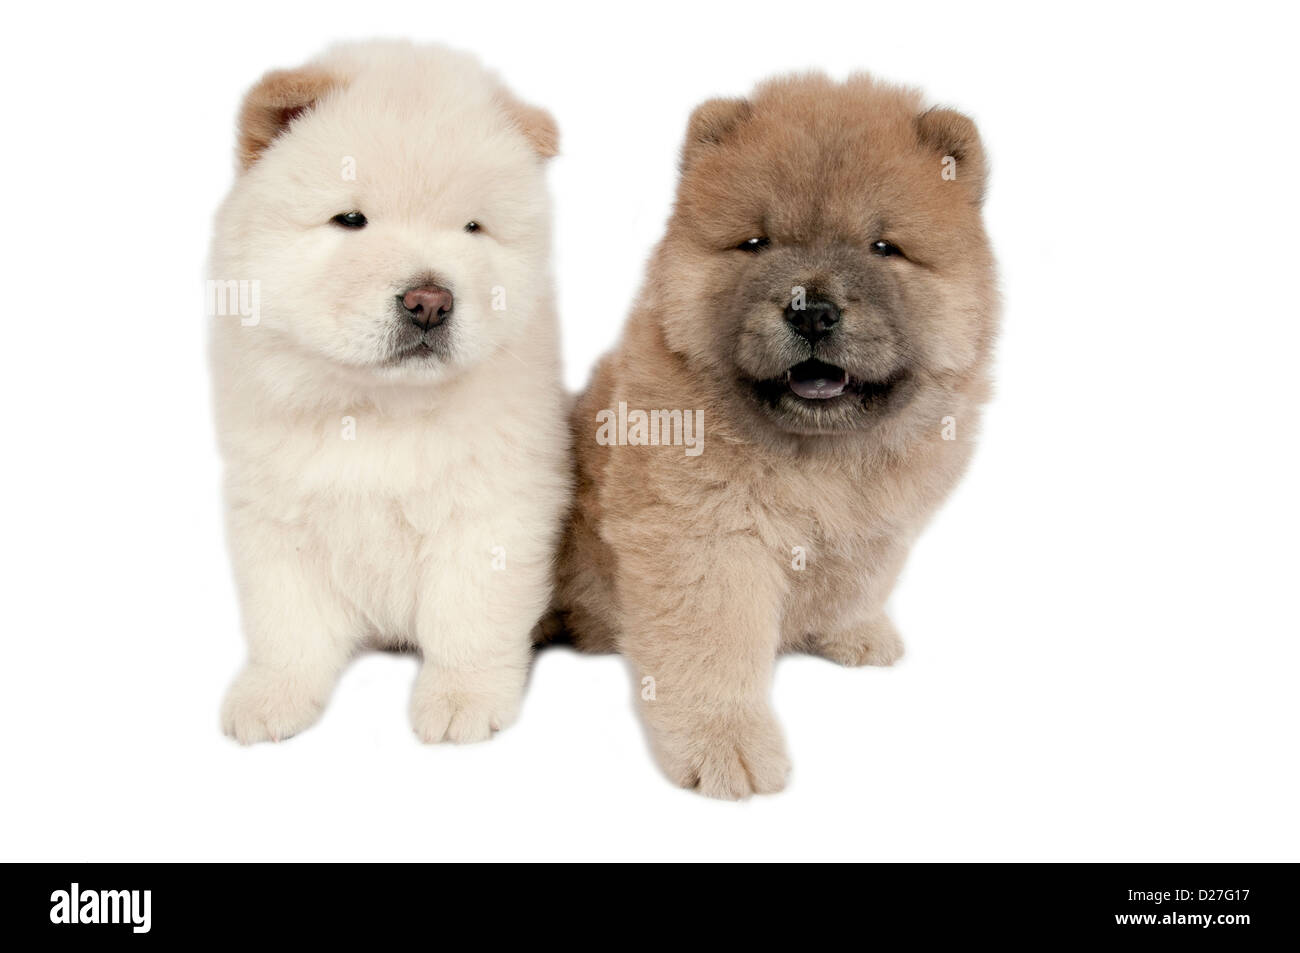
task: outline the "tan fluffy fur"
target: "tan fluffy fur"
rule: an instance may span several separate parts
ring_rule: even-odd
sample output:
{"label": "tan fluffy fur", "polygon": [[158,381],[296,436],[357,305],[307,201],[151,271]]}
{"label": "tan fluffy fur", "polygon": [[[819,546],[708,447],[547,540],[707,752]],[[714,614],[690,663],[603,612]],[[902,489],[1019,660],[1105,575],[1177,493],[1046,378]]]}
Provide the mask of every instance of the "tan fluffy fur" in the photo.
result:
{"label": "tan fluffy fur", "polygon": [[[841,85],[815,75],[765,83],[749,100],[714,100],[691,117],[676,205],[618,349],[601,363],[573,415],[579,486],[562,557],[557,599],[559,618],[581,648],[623,651],[634,665],[652,747],[671,780],[714,796],[733,798],[782,789],[790,766],[768,698],[773,662],[782,650],[811,651],[847,665],[889,665],[903,648],[884,606],[913,539],[964,470],[987,387],[997,308],[993,262],[980,217],[986,164],[971,120],[948,110],[925,110],[918,94],[858,76]],[[846,361],[866,375],[900,374],[895,401],[880,410],[770,412],[757,402],[745,381],[790,361],[782,316],[793,283],[814,287],[842,304]],[[693,458],[677,447],[603,446],[594,440],[596,414],[623,401],[630,407],[702,410],[705,450]],[[884,236],[906,250],[907,259],[872,258],[871,245]],[[736,244],[762,233],[772,245],[758,256],[735,250]],[[957,439],[943,439],[944,417],[953,417]],[[945,156],[955,162],[956,178],[944,178]],[[806,566],[796,570],[795,546],[806,552]]]}

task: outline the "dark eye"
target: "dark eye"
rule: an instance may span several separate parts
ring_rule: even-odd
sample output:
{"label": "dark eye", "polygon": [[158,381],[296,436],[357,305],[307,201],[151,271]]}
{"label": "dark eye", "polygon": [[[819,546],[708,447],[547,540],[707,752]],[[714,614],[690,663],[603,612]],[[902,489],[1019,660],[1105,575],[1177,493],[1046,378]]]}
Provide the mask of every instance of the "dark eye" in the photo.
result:
{"label": "dark eye", "polygon": [[766,237],[753,237],[739,244],[736,249],[749,252],[757,252],[770,244],[770,240]]}
{"label": "dark eye", "polygon": [[367,224],[367,219],[361,212],[357,211],[338,214],[331,219],[333,223],[345,228],[352,229],[359,229],[363,227]]}
{"label": "dark eye", "polygon": [[465,224],[464,229],[467,233],[471,233],[479,231],[481,229],[481,225],[476,221],[472,220]]}
{"label": "dark eye", "polygon": [[878,240],[873,244],[872,249],[873,253],[881,257],[902,256],[902,250],[892,243],[884,240]]}

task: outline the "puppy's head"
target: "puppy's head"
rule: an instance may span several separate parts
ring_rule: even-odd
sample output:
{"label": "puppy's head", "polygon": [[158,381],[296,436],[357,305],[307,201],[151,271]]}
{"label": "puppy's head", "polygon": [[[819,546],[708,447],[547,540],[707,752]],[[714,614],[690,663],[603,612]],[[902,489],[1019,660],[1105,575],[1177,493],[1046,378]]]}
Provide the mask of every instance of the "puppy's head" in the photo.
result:
{"label": "puppy's head", "polygon": [[338,48],[308,67],[270,73],[248,93],[241,112],[238,139],[239,177],[218,217],[212,268],[214,281],[257,281],[261,310],[255,325],[237,331],[275,349],[277,360],[299,359],[361,380],[421,383],[447,377],[508,342],[548,288],[549,204],[544,183],[544,159],[556,153],[557,129],[548,114],[519,102],[472,58],[445,49],[386,43]]}
{"label": "puppy's head", "polygon": [[818,75],[769,81],[747,100],[711,100],[694,111],[685,144],[677,203],[651,279],[650,294],[662,304],[668,345],[739,404],[759,426],[805,435],[859,432],[881,423],[943,412],[943,393],[974,372],[986,354],[996,310],[992,259],[980,217],[986,170],[978,133],[969,118],[947,110],[925,109],[917,93],[858,76],[840,85]]}

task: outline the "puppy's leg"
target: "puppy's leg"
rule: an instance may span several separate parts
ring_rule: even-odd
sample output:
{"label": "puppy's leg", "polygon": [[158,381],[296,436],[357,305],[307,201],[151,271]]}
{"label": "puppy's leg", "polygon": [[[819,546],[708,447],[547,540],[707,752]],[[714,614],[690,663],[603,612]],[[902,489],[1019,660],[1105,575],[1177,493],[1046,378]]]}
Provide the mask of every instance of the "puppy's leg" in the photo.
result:
{"label": "puppy's leg", "polygon": [[596,653],[615,652],[618,648],[616,636],[618,621],[610,574],[616,558],[608,545],[600,539],[585,507],[596,505],[596,493],[589,489],[580,492],[574,505],[558,557],[553,604],[558,611],[558,624],[551,627],[554,633],[561,633],[578,650]]}
{"label": "puppy's leg", "polygon": [[545,610],[549,591],[549,559],[524,552],[524,547],[492,544],[459,546],[463,557],[431,574],[424,589],[417,622],[417,637],[424,659],[411,699],[410,716],[415,733],[428,744],[448,740],[460,743],[484,741],[516,719],[531,658],[531,632]]}
{"label": "puppy's leg", "polygon": [[243,744],[288,738],[311,725],[319,716],[342,669],[356,647],[359,635],[350,610],[330,588],[324,567],[304,563],[304,553],[285,537],[283,528],[247,525],[231,530],[249,660],[228,691],[222,709],[223,731]]}
{"label": "puppy's leg", "polygon": [[419,641],[424,658],[411,700],[410,715],[413,728],[423,742],[436,743],[444,740],[460,743],[482,742],[512,723],[517,716],[531,656],[530,631],[537,613],[521,614],[513,619],[502,619],[499,612],[489,613],[486,606],[469,607],[467,598],[463,604],[443,608],[438,618],[421,626]]}
{"label": "puppy's leg", "polygon": [[812,638],[811,647],[812,651],[830,660],[846,666],[890,666],[904,655],[904,647],[900,636],[886,613],[881,610],[874,616],[829,633],[816,635]]}
{"label": "puppy's leg", "polygon": [[619,594],[625,613],[619,647],[633,661],[641,686],[642,709],[652,746],[664,771],[678,784],[716,798],[737,799],[783,789],[790,767],[780,729],[768,702],[772,669],[778,649],[783,578],[766,551],[751,543],[714,541],[683,545],[681,540],[663,540],[626,555],[620,563]]}
{"label": "puppy's leg", "polygon": [[806,647],[811,652],[846,666],[889,666],[902,657],[904,650],[902,640],[884,608],[907,556],[907,547],[899,542],[877,544],[859,597],[836,623],[811,636]]}

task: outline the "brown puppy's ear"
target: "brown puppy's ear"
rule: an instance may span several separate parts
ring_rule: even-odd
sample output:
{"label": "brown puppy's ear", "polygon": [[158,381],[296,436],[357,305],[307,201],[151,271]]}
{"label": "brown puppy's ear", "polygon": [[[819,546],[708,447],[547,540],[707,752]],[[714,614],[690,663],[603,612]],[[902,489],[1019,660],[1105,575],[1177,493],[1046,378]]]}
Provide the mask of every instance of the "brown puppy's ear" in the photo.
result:
{"label": "brown puppy's ear", "polygon": [[328,91],[341,85],[339,78],[317,67],[308,66],[292,70],[278,70],[267,73],[246,95],[239,117],[238,142],[238,157],[241,170],[249,169],[276,137],[286,129],[294,119],[310,109]]}
{"label": "brown puppy's ear", "polygon": [[690,117],[687,135],[682,151],[682,169],[687,168],[703,149],[720,142],[736,128],[748,119],[752,112],[752,107],[748,100],[740,99],[724,99],[720,98],[706,101],[694,109]]}
{"label": "brown puppy's ear", "polygon": [[524,103],[504,90],[497,94],[498,101],[505,112],[541,158],[546,159],[554,157],[558,154],[559,138],[558,127],[553,117],[544,109]]}
{"label": "brown puppy's ear", "polygon": [[983,203],[986,180],[986,163],[983,147],[975,123],[968,117],[954,110],[936,107],[928,110],[915,119],[916,127],[921,142],[940,157],[939,171],[944,180],[962,182],[970,188],[977,204]]}

